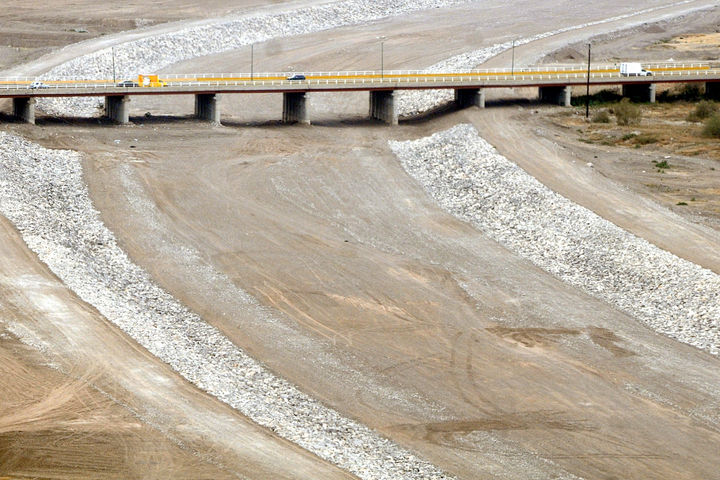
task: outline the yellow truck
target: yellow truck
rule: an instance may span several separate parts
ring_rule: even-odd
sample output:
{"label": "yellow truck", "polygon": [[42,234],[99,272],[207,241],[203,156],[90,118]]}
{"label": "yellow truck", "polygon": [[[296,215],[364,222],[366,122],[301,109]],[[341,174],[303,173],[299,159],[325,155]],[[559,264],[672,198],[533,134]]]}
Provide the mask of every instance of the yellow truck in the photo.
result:
{"label": "yellow truck", "polygon": [[166,82],[160,80],[158,75],[138,75],[138,82],[139,86],[144,87],[162,87],[167,86]]}

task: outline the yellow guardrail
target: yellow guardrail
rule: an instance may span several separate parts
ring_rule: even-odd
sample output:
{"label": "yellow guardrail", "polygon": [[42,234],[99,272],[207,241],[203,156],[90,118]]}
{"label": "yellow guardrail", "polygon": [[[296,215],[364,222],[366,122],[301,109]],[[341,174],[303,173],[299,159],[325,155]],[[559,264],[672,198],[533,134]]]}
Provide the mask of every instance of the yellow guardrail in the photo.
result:
{"label": "yellow guardrail", "polygon": [[[587,69],[571,68],[562,70],[550,70],[540,69],[507,71],[503,70],[493,71],[447,72],[423,72],[405,73],[391,72],[385,73],[376,71],[359,74],[347,74],[343,72],[335,72],[317,75],[309,74],[305,77],[307,81],[339,80],[345,81],[354,80],[376,80],[387,81],[408,79],[412,80],[446,78],[463,78],[500,77],[504,79],[521,78],[529,76],[550,78],[571,75],[586,76]],[[270,75],[260,73],[252,76],[194,76],[166,78],[161,78],[151,85],[140,84],[137,88],[156,88],[177,83],[220,83],[255,82],[253,83],[288,81],[288,74]],[[56,80],[41,80],[45,86],[116,86],[118,82],[108,79],[61,79]],[[653,73],[660,74],[664,72],[695,72],[712,70],[710,65],[687,66],[669,66],[648,67]],[[609,67],[590,69],[591,75],[620,73],[619,68]],[[0,80],[0,85],[8,85],[29,86],[35,80]]]}

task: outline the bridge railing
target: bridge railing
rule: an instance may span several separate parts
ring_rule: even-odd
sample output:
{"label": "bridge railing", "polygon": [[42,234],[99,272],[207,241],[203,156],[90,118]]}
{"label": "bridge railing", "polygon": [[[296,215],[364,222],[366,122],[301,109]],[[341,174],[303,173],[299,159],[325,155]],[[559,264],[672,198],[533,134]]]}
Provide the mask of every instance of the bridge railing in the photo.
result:
{"label": "bridge railing", "polygon": [[[339,72],[320,72],[304,73],[305,80],[289,80],[290,72],[235,73],[175,74],[162,74],[159,79],[166,85],[177,87],[210,86],[235,86],[250,87],[304,85],[360,85],[449,84],[471,83],[480,85],[487,82],[548,81],[575,81],[587,78],[587,71],[576,66],[572,69],[562,66],[515,69],[477,69],[454,72],[435,72],[415,70],[361,71]],[[633,81],[649,81],[662,82],[664,78],[695,77],[719,78],[720,74],[720,65],[711,68],[709,63],[665,63],[661,64],[646,65],[646,69],[651,70],[654,75],[646,77],[622,77],[614,65],[591,66],[591,80],[621,79]],[[124,92],[131,92],[141,88],[161,88],[157,87],[120,87],[116,81],[105,79],[91,79],[72,77],[40,80],[36,77],[0,77],[0,89],[25,89],[38,94],[29,88],[33,82],[41,81],[43,85],[36,85],[37,90],[54,89],[82,89]]]}

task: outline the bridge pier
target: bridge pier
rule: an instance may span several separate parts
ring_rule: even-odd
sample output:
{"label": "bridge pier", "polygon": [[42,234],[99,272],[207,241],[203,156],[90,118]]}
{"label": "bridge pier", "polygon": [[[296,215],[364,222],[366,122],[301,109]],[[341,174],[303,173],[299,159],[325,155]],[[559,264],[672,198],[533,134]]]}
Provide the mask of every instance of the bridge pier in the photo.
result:
{"label": "bridge pier", "polygon": [[705,86],[706,88],[705,94],[706,98],[713,100],[720,100],[720,82],[706,82]]}
{"label": "bridge pier", "polygon": [[13,107],[13,116],[27,123],[35,124],[35,107],[36,99],[33,97],[17,97],[12,99]]}
{"label": "bridge pier", "polygon": [[195,94],[195,117],[207,121],[218,124],[220,123],[220,112],[219,105],[220,95],[216,94]]}
{"label": "bridge pier", "polygon": [[554,104],[567,107],[571,107],[571,102],[572,86],[543,86],[539,88],[539,99],[541,102]]}
{"label": "bridge pier", "polygon": [[285,123],[297,123],[310,125],[309,113],[307,107],[307,97],[306,92],[283,92],[283,116],[282,121]]}
{"label": "bridge pier", "polygon": [[380,120],[390,125],[398,125],[398,114],[395,105],[394,90],[379,90],[377,91],[370,91],[370,108],[369,114],[372,119]]}
{"label": "bridge pier", "polygon": [[656,84],[652,83],[647,84],[639,83],[635,83],[631,84],[623,84],[622,89],[622,96],[629,98],[633,101],[655,103],[656,97]]}
{"label": "bridge pier", "polygon": [[115,96],[105,96],[105,116],[116,123],[122,124],[129,123],[129,104],[130,99],[128,95],[119,95]]}
{"label": "bridge pier", "polygon": [[476,106],[480,108],[485,108],[485,93],[483,89],[470,88],[472,89],[455,89],[455,102],[458,108],[464,108],[472,106]]}

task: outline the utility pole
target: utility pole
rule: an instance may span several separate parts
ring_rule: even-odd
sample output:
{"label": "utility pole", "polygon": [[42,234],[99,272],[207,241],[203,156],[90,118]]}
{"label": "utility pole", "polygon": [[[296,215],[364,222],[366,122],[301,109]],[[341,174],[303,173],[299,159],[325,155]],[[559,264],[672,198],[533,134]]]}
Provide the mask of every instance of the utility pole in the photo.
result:
{"label": "utility pole", "polygon": [[514,76],[514,72],[515,52],[515,39],[513,39],[512,42],[512,55],[511,72],[511,76]]}
{"label": "utility pole", "polygon": [[588,43],[588,66],[587,73],[586,96],[586,119],[589,118],[590,86],[590,75],[591,69],[590,71],[591,59],[591,45],[592,44]]}
{"label": "utility pole", "polygon": [[111,48],[112,52],[112,58],[113,78],[113,85],[117,85],[116,78],[115,58],[115,47],[113,47]]}
{"label": "utility pole", "polygon": [[255,43],[251,44],[251,82],[254,81],[254,44]]}

